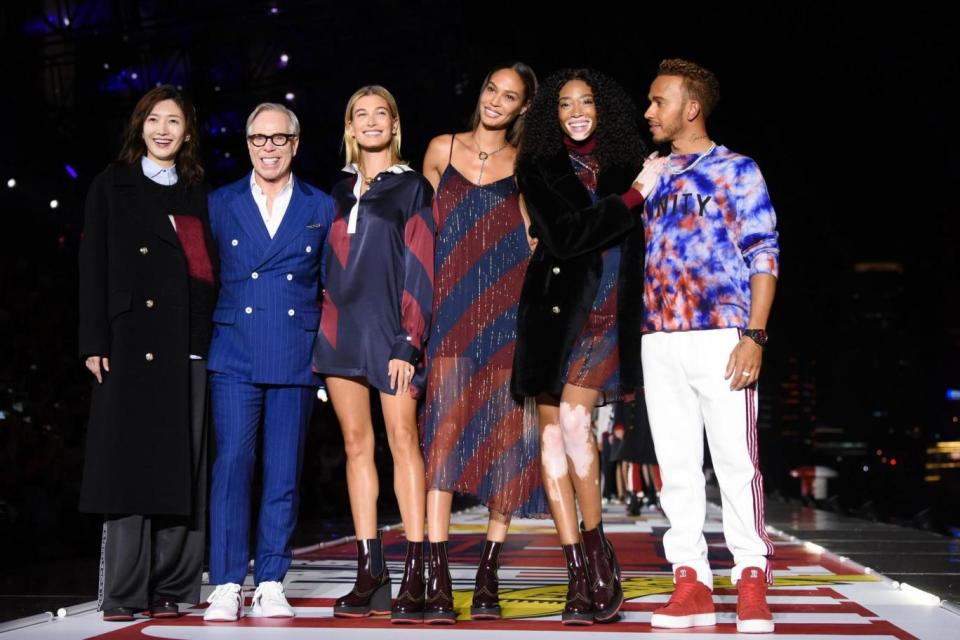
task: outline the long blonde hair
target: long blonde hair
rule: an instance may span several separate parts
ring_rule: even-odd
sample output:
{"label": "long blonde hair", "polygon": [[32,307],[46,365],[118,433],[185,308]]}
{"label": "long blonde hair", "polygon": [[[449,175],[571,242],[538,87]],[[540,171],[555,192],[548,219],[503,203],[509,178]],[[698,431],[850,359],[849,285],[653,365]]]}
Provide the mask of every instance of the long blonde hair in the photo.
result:
{"label": "long blonde hair", "polygon": [[345,111],[343,140],[346,164],[350,165],[359,161],[360,149],[355,137],[349,134],[348,126],[352,119],[352,111],[357,101],[363,97],[373,95],[379,96],[386,101],[396,125],[396,132],[393,136],[390,145],[391,164],[407,164],[400,155],[401,141],[401,128],[397,104],[395,98],[385,87],[378,85],[367,85],[357,90],[349,99]]}

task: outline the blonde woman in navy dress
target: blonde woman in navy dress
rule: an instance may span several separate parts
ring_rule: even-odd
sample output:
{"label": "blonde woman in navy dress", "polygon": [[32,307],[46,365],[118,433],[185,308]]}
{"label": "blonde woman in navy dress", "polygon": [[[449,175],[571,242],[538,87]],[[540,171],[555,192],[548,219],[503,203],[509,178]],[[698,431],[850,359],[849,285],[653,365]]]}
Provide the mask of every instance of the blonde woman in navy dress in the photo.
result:
{"label": "blonde woman in navy dress", "polygon": [[[354,589],[335,603],[334,612],[337,617],[359,617],[390,613],[394,622],[419,622],[424,615],[423,550],[425,507],[424,468],[417,429],[416,405],[424,390],[424,349],[432,307],[434,224],[431,209],[432,187],[423,176],[411,170],[400,156],[401,131],[396,101],[384,87],[365,86],[353,94],[346,107],[344,133],[347,176],[332,189],[337,211],[324,249],[325,291],[321,323],[314,354],[314,369],[324,377],[344,438],[347,457],[347,483],[358,548],[358,574]],[[371,387],[379,393],[389,444],[394,463],[394,486],[408,543],[404,573],[397,600],[391,608],[391,584],[377,530],[378,473],[374,463],[374,435],[369,401]]]}

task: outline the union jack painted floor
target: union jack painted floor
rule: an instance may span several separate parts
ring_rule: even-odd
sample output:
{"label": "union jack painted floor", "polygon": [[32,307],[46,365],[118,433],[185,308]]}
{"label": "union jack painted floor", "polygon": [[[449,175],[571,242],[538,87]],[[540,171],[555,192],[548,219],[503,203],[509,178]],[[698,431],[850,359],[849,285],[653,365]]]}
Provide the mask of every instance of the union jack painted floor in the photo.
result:
{"label": "union jack painted floor", "polygon": [[[299,550],[284,585],[298,616],[290,621],[246,617],[237,623],[204,624],[201,606],[182,609],[186,615],[174,620],[139,620],[129,623],[104,623],[93,604],[74,608],[64,616],[8,632],[2,637],[123,640],[153,638],[271,640],[285,638],[362,639],[455,638],[487,638],[494,632],[501,640],[558,638],[573,633],[595,633],[611,639],[642,633],[654,637],[735,637],[735,593],[727,577],[732,561],[722,538],[719,508],[708,509],[707,537],[716,578],[717,625],[690,631],[653,630],[649,624],[652,610],[667,600],[672,589],[670,565],[664,561],[660,540],[667,523],[659,513],[646,513],[639,519],[623,515],[623,507],[612,507],[605,515],[605,531],[615,546],[623,571],[626,600],[619,623],[586,627],[562,627],[558,618],[564,602],[566,576],[558,540],[550,521],[522,520],[513,522],[501,559],[501,597],[505,620],[473,623],[463,614],[469,607],[476,561],[483,545],[486,511],[476,509],[454,515],[449,550],[456,602],[462,619],[453,627],[392,626],[388,619],[340,620],[332,617],[333,600],[349,590],[355,571],[354,543],[347,542]],[[775,635],[802,638],[960,638],[960,616],[939,605],[939,599],[901,585],[819,547],[771,529],[777,553],[774,562],[775,583],[768,594],[776,625]],[[388,565],[398,590],[405,540],[399,529],[384,534]],[[248,576],[247,605],[254,589]]]}

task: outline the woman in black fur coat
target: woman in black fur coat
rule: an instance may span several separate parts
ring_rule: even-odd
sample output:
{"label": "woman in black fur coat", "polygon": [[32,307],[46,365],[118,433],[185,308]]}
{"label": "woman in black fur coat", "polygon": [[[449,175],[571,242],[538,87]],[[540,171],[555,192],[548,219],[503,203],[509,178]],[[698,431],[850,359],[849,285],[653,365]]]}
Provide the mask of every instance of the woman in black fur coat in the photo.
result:
{"label": "woman in black fur coat", "polygon": [[[538,243],[527,270],[521,295],[512,385],[516,394],[537,397],[543,482],[565,555],[569,574],[567,601],[561,618],[565,625],[615,621],[623,599],[616,557],[602,530],[597,445],[590,426],[593,407],[615,400],[638,384],[644,239],[638,213],[659,172],[659,163],[650,163],[642,174],[645,147],[640,137],[635,107],[623,89],[612,78],[589,69],[559,71],[545,82],[529,111],[515,174]],[[583,517],[582,544],[577,522],[577,502]]]}

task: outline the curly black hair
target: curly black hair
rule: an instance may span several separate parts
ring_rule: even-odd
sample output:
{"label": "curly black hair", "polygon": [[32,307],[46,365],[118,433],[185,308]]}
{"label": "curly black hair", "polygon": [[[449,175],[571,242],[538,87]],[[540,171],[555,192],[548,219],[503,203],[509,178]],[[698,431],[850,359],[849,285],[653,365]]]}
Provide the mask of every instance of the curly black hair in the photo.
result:
{"label": "curly black hair", "polygon": [[646,147],[640,135],[637,110],[633,101],[619,83],[607,75],[592,69],[565,69],[550,75],[540,87],[526,116],[524,132],[519,149],[518,163],[530,162],[537,163],[547,161],[556,155],[563,144],[563,135],[558,116],[559,95],[563,86],[570,80],[581,80],[592,88],[597,113],[596,144],[596,155],[601,167],[618,166],[639,170],[646,155]]}

